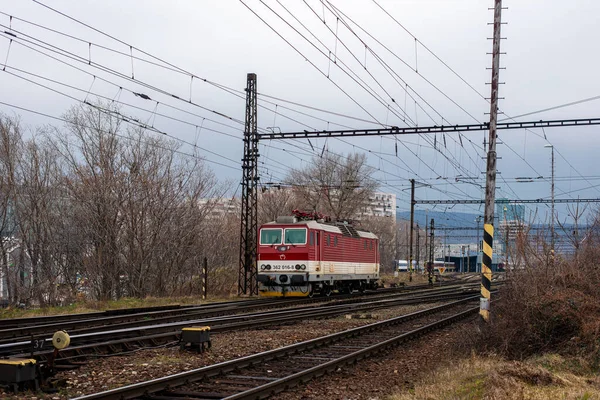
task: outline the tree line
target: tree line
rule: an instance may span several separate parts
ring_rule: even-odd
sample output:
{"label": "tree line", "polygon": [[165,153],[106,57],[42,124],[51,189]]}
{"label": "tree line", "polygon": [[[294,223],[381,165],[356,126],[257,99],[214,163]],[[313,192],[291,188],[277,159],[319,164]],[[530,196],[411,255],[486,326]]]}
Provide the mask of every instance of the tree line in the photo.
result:
{"label": "tree line", "polygon": [[5,278],[5,295],[11,303],[53,304],[81,293],[103,300],[128,296],[143,297],[151,294],[159,296],[185,293],[199,273],[204,255],[210,256],[215,266],[230,260],[219,260],[220,253],[206,250],[218,236],[207,217],[212,205],[199,206],[200,198],[217,198],[226,190],[198,157],[179,156],[177,143],[161,137],[149,137],[140,129],[125,127],[121,119],[98,108],[81,106],[71,108],[65,115],[65,128],[45,127],[31,134],[26,133],[18,119],[0,116],[0,229],[3,237],[0,245],[2,274]]}
{"label": "tree line", "polygon": [[[130,297],[192,295],[200,292],[200,275],[204,256],[209,260],[209,292],[229,295],[235,290],[239,257],[239,214],[226,212],[217,206],[231,190],[231,182],[220,182],[199,155],[192,156],[182,151],[179,142],[163,137],[149,135],[144,130],[125,123],[116,109],[109,104],[73,106],[64,114],[64,127],[45,126],[32,132],[24,128],[19,118],[0,115],[0,267],[4,283],[3,296],[11,303],[50,305],[71,301],[78,296],[102,300]],[[360,218],[361,227],[379,235],[382,264],[392,266],[396,249],[395,218],[364,217],[365,206],[377,188],[363,154],[337,155],[328,152],[320,157],[315,157],[308,167],[289,170],[284,190],[270,189],[259,195],[259,224],[270,221],[281,215],[290,215],[293,209],[316,210],[339,220]]]}

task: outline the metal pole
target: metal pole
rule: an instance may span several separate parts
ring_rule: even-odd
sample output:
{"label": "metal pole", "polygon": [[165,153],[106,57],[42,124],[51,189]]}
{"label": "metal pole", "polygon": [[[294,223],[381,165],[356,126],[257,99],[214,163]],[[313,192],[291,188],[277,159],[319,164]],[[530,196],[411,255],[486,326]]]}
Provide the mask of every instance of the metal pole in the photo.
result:
{"label": "metal pole", "polygon": [[477,248],[476,267],[476,271],[474,272],[478,273],[480,272],[480,268],[479,259],[481,252],[481,244],[479,238],[480,238],[479,231],[479,224],[481,221],[481,216],[476,217],[477,227]]}
{"label": "metal pole", "polygon": [[413,282],[412,281],[412,276],[413,270],[412,272],[413,264],[412,266],[413,256],[413,240],[414,218],[415,194],[415,180],[410,178],[411,188],[411,200],[410,223],[409,256],[409,281]]}
{"label": "metal pole", "polygon": [[420,262],[420,229],[418,224],[417,222],[416,231],[416,265],[418,266]]}
{"label": "metal pole", "polygon": [[[395,256],[394,258],[396,261],[400,259],[399,252],[400,229],[400,228],[397,223],[396,221],[395,238]],[[397,265],[395,265],[394,270],[398,269],[397,268]]]}
{"label": "metal pole", "polygon": [[470,272],[470,245],[471,244],[467,245],[467,272]]}
{"label": "metal pole", "polygon": [[429,237],[427,220],[428,214],[428,210],[424,210],[426,211],[425,230],[425,245],[424,243],[425,249],[425,255],[426,263],[429,259],[429,243],[428,241]]}
{"label": "metal pole", "polygon": [[502,0],[495,0],[494,11],[494,22],[492,62],[492,71],[490,109],[489,138],[489,147],[487,157],[485,202],[484,225],[484,252],[482,265],[480,314],[484,321],[489,322],[490,314],[490,297],[492,273],[491,269],[493,252],[494,214],[496,175],[496,139],[498,103],[498,96],[500,61],[501,22]]}
{"label": "metal pole", "polygon": [[508,256],[509,236],[509,227],[507,222],[507,218],[506,214],[508,209],[507,207],[504,207],[504,219],[505,239],[505,250],[504,248],[505,256],[505,271],[508,267]]}
{"label": "metal pole", "polygon": [[551,223],[551,242],[552,262],[554,261],[555,243],[555,180],[554,153],[554,149],[552,145],[551,150],[551,200],[552,198],[551,209],[552,214]]}
{"label": "metal pole", "polygon": [[203,262],[203,267],[202,288],[202,298],[204,301],[207,297],[208,274],[208,268],[207,259],[208,258],[204,257]]}
{"label": "metal pole", "polygon": [[432,217],[430,224],[430,260],[433,264],[434,258],[434,252],[435,248],[434,243],[435,236],[434,231],[434,220]]}
{"label": "metal pole", "polygon": [[430,285],[433,284],[433,269],[434,263],[433,265],[434,259],[434,220],[432,217],[430,224],[430,237],[431,235],[430,242],[429,256],[428,273],[428,280]]}
{"label": "metal pole", "polygon": [[257,230],[257,193],[259,176],[258,175],[258,157],[257,104],[257,75],[250,72],[247,76],[246,101],[246,114],[244,136],[244,154],[242,160],[242,170],[243,174],[242,185],[241,212],[240,237],[240,250],[238,280],[238,295],[243,294],[253,295],[258,293],[256,262]]}
{"label": "metal pole", "polygon": [[444,235],[443,253],[444,259],[444,265],[445,267],[445,263],[449,260],[447,260],[446,245],[447,236],[447,232],[445,232]]}

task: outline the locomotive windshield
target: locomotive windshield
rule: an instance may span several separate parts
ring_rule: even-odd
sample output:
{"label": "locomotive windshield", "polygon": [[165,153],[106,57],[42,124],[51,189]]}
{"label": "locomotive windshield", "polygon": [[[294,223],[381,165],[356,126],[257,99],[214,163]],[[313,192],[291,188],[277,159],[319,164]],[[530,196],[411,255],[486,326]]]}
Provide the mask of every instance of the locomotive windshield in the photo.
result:
{"label": "locomotive windshield", "polygon": [[284,244],[306,244],[306,229],[285,229],[285,235]]}
{"label": "locomotive windshield", "polygon": [[260,245],[266,245],[281,244],[282,236],[282,229],[261,229],[260,240]]}

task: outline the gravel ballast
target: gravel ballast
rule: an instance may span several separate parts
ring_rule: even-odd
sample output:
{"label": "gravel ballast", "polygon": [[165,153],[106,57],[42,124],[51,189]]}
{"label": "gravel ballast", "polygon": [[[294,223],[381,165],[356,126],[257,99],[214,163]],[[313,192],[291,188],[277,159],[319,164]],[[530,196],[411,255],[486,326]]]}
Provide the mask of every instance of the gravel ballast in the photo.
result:
{"label": "gravel ballast", "polygon": [[[56,394],[26,393],[15,396],[0,391],[0,398],[25,399],[45,399],[61,400],[106,390],[193,369],[284,346],[435,306],[437,304],[424,304],[416,306],[404,306],[368,312],[363,315],[370,318],[347,318],[343,316],[331,319],[304,321],[300,323],[216,334],[212,338],[212,349],[202,354],[180,351],[178,346],[138,351],[125,355],[91,359],[79,369],[57,373],[57,378],[66,384]],[[453,328],[447,328],[442,331],[433,333],[418,341],[408,349],[398,348],[391,353],[401,352],[396,356],[389,355],[381,359],[362,362],[356,367],[345,369],[331,376],[316,380],[307,385],[279,395],[278,399],[375,398],[406,386],[417,377],[422,368],[443,355],[439,353],[452,337]]]}

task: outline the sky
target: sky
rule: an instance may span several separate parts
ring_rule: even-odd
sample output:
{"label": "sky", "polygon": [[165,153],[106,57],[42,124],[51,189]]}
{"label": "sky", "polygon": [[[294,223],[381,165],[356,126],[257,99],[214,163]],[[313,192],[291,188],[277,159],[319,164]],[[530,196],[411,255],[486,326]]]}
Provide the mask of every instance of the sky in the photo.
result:
{"label": "sky", "polygon": [[[182,152],[197,153],[221,180],[231,182],[230,195],[239,195],[246,78],[248,72],[257,73],[259,132],[378,128],[384,126],[423,126],[487,122],[492,41],[493,0],[296,0],[180,0],[174,1],[0,0],[0,63],[7,64],[0,76],[0,112],[18,116],[32,130],[47,123],[62,127],[62,122],[18,107],[57,117],[79,102],[101,96],[122,106],[120,111],[180,140]],[[597,78],[600,3],[589,0],[560,1],[556,0],[504,1],[501,55],[500,120],[600,95],[600,82]],[[260,181],[285,183],[289,168],[303,168],[324,151],[338,153],[365,152],[381,191],[396,193],[400,212],[409,209],[409,178],[429,184],[416,190],[418,200],[483,199],[485,160],[483,144],[487,131],[457,134],[290,141],[260,141]],[[600,198],[600,174],[595,160],[600,149],[599,127],[586,127],[499,131],[497,198],[529,199],[550,198],[551,154],[554,145],[556,198]],[[525,121],[598,117],[599,99],[515,119]],[[434,206],[417,204],[417,208],[483,214],[482,205]],[[528,206],[528,214],[549,220],[549,204]],[[570,209],[557,205],[558,219],[569,220]],[[132,92],[148,95],[149,101]]]}

